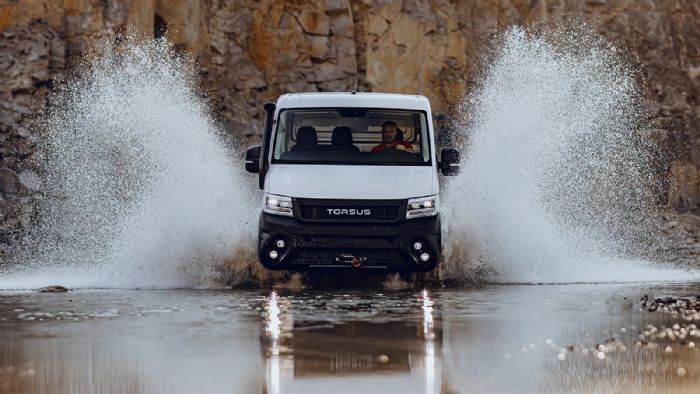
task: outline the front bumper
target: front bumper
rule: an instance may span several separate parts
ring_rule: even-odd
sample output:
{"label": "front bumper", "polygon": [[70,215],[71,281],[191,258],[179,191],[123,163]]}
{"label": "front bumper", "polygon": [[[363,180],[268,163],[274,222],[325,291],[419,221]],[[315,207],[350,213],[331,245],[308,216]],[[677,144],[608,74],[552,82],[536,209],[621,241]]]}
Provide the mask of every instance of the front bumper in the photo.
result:
{"label": "front bumper", "polygon": [[[436,267],[441,253],[440,222],[439,216],[404,220],[397,223],[378,224],[372,223],[313,223],[303,222],[293,218],[261,213],[259,231],[258,253],[261,263],[267,268],[277,270],[305,270],[317,268],[370,268],[394,271],[430,271]],[[431,257],[426,261],[422,261],[419,256],[425,252]],[[269,256],[272,249],[278,253],[274,260]],[[414,246],[417,241],[423,246],[420,250],[415,250]],[[282,239],[283,247],[276,245]]]}

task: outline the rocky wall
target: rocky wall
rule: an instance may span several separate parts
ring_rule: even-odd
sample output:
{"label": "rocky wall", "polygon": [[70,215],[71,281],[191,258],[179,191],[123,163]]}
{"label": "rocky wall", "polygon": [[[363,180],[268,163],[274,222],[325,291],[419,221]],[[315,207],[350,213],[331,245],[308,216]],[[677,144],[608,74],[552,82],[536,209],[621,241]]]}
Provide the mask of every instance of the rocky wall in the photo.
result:
{"label": "rocky wall", "polygon": [[648,94],[648,108],[655,128],[650,132],[664,150],[659,168],[661,177],[670,176],[660,202],[681,210],[698,210],[700,205],[700,33],[700,3],[694,0],[467,0],[463,1],[431,0],[378,1],[357,0],[0,0],[0,244],[30,216],[23,196],[40,186],[38,177],[22,164],[31,153],[33,141],[37,138],[27,126],[33,112],[47,101],[49,91],[63,80],[65,74],[79,65],[83,54],[101,41],[112,40],[116,32],[166,37],[179,48],[191,52],[199,61],[206,90],[216,112],[234,133],[254,140],[262,127],[262,104],[285,92],[350,90],[354,87],[365,90],[424,94],[430,98],[436,111],[449,112],[472,87],[482,59],[494,43],[497,33],[512,25],[583,20],[638,59]]}

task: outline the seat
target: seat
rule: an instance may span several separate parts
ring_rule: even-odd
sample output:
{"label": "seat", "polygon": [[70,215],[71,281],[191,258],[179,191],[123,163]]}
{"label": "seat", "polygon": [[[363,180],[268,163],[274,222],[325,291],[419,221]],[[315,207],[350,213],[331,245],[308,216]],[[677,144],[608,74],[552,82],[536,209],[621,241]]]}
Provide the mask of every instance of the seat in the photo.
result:
{"label": "seat", "polygon": [[350,128],[343,126],[338,126],[333,129],[331,141],[331,150],[338,151],[353,151],[357,152],[361,149],[354,145],[353,144],[352,132]]}
{"label": "seat", "polygon": [[296,145],[291,148],[290,151],[310,151],[319,150],[318,142],[317,133],[314,127],[310,126],[303,126],[298,129]]}

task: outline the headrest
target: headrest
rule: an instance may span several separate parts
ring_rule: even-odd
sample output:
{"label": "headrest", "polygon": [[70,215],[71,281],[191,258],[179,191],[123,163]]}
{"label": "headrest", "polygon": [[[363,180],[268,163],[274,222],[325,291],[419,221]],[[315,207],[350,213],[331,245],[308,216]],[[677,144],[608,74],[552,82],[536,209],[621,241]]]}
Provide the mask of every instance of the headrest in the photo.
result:
{"label": "headrest", "polygon": [[298,129],[297,136],[297,145],[302,145],[306,146],[311,145],[317,145],[317,133],[314,127],[310,126],[303,126]]}
{"label": "headrest", "polygon": [[396,129],[397,131],[396,140],[402,142],[404,141],[404,134],[402,130],[397,127]]}
{"label": "headrest", "polygon": [[332,138],[331,145],[352,145],[353,143],[352,132],[350,128],[344,126],[334,127],[332,134]]}

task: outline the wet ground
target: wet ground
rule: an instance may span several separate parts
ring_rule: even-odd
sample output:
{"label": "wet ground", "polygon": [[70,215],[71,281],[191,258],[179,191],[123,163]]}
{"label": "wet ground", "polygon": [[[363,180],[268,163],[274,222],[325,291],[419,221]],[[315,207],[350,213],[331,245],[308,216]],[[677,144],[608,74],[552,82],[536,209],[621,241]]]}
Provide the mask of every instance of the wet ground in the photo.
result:
{"label": "wet ground", "polygon": [[696,392],[700,386],[700,331],[694,328],[700,315],[673,313],[662,305],[652,313],[639,301],[644,297],[697,296],[700,286],[689,284],[530,285],[490,286],[463,289],[272,290],[249,291],[169,290],[78,290],[65,293],[0,292],[0,393],[46,392],[57,393],[143,392],[340,393],[402,392],[413,393],[522,392]]}

